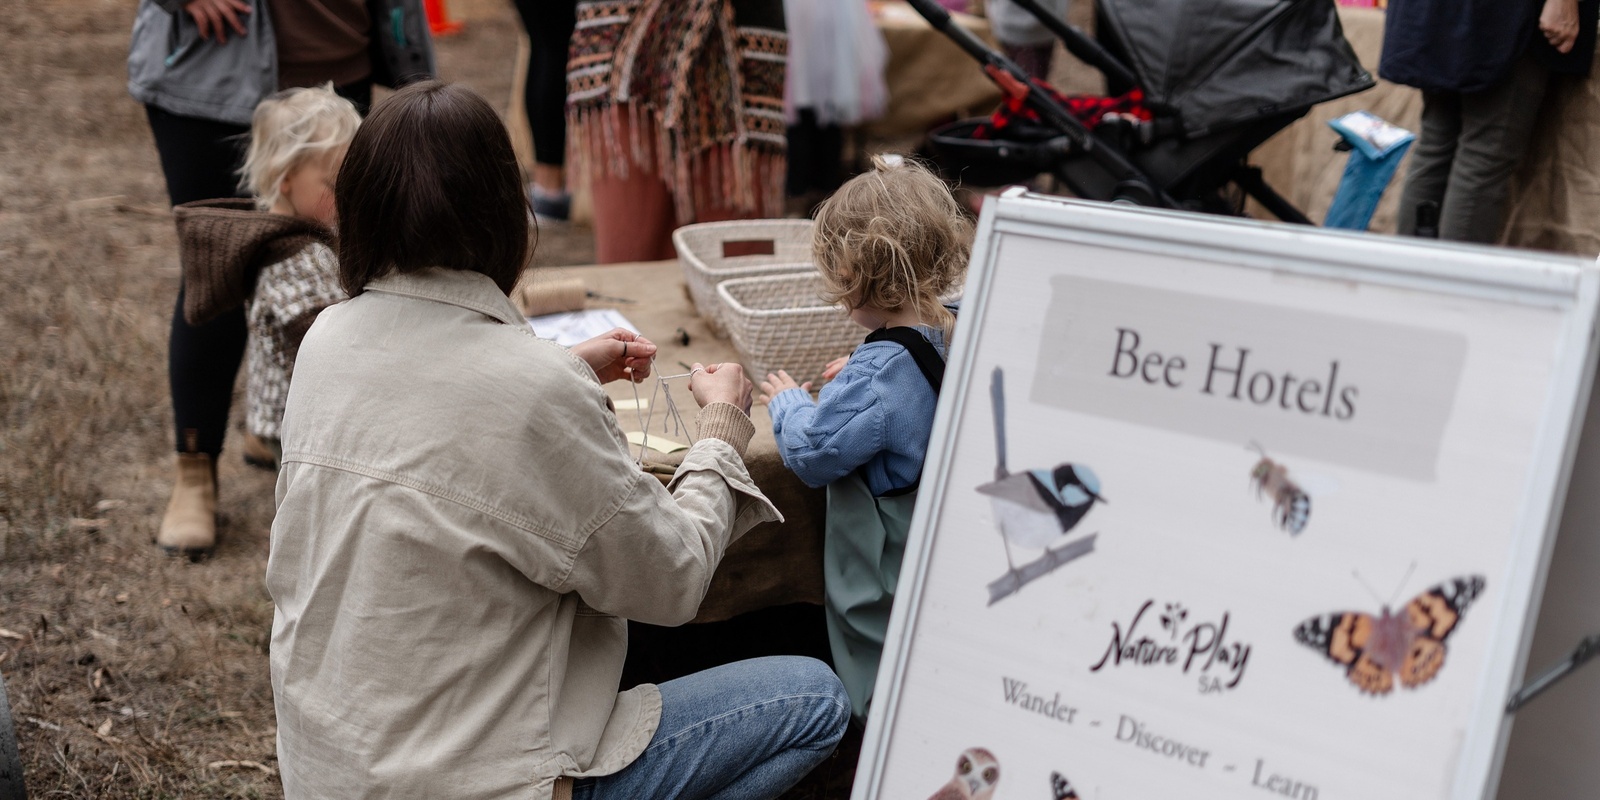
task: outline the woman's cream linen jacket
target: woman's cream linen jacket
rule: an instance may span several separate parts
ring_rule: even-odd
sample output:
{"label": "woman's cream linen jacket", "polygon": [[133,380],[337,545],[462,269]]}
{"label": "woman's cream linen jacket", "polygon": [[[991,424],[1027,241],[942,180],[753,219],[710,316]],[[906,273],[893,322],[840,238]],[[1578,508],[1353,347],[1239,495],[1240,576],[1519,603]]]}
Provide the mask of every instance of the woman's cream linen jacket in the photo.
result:
{"label": "woman's cream linen jacket", "polygon": [[625,618],[672,626],[692,619],[729,541],[778,513],[751,482],[741,456],[754,427],[733,405],[713,404],[699,413],[700,434],[668,488],[635,467],[606,397],[589,367],[563,348],[537,339],[505,296],[482,274],[438,269],[375,280],[362,295],[324,311],[300,349],[283,425],[283,457],[266,583],[276,608],[270,652],[281,771],[286,798],[548,798],[558,777],[612,774],[642,753],[660,718],[660,695],[653,685],[617,693],[626,646]]}

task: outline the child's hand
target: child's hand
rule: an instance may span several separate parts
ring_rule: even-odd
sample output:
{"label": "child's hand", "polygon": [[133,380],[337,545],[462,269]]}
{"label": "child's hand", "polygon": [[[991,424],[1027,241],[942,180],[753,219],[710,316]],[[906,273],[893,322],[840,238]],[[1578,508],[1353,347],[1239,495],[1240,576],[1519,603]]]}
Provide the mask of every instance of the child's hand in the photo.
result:
{"label": "child's hand", "polygon": [[843,356],[831,361],[825,366],[821,377],[824,382],[830,381],[837,377],[849,359],[849,356]]}
{"label": "child's hand", "polygon": [[769,373],[766,379],[761,382],[760,386],[762,393],[762,401],[767,404],[778,394],[789,389],[798,388],[810,392],[811,383],[797,384],[786,371],[780,370],[776,373]]}

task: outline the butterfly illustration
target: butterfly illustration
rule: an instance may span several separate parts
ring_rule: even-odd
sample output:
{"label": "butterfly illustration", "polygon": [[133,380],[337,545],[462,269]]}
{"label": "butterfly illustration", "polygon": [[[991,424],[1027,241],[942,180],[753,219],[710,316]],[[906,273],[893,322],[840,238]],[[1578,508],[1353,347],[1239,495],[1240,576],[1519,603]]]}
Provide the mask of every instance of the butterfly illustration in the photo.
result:
{"label": "butterfly illustration", "polygon": [[1079,800],[1079,796],[1070,783],[1065,777],[1058,772],[1052,772],[1051,777],[1052,797],[1056,800]]}
{"label": "butterfly illustration", "polygon": [[1468,606],[1485,590],[1485,577],[1474,575],[1455,578],[1435,586],[1414,597],[1395,615],[1386,604],[1378,617],[1364,612],[1336,612],[1307,619],[1294,630],[1295,640],[1324,654],[1335,663],[1348,666],[1347,677],[1361,692],[1381,697],[1392,691],[1396,675],[1404,688],[1413,689],[1432,680],[1442,668],[1446,653],[1445,641],[1455,630]]}

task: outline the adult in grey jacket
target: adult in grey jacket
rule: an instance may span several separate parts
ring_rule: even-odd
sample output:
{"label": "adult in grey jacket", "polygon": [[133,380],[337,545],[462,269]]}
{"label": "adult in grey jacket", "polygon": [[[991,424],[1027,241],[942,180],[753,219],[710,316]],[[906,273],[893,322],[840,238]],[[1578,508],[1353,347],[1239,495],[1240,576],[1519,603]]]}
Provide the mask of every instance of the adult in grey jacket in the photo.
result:
{"label": "adult in grey jacket", "polygon": [[791,657],[740,662],[665,683],[617,691],[627,645],[626,619],[676,626],[693,618],[729,542],[778,513],[751,480],[741,457],[751,435],[751,386],[737,364],[693,368],[690,387],[700,408],[698,437],[667,487],[635,465],[601,382],[647,376],[655,345],[623,329],[568,349],[535,337],[508,297],[529,258],[528,204],[508,134],[491,106],[466,88],[432,82],[410,85],[379,105],[351,143],[336,189],[341,283],[353,298],[322,312],[301,345],[282,427],[284,451],[266,582],[275,607],[270,660],[285,798],[490,800],[573,798],[776,798],[834,750],[848,720],[849,702],[833,672],[814,659]]}
{"label": "adult in grey jacket", "polygon": [[[335,90],[364,110],[371,97],[371,68],[367,55],[369,22],[363,0],[275,0],[270,12],[263,0],[142,0],[134,23],[128,63],[130,95],[145,105],[172,204],[238,195],[242,143],[247,140],[249,120],[258,101],[280,88],[335,82]],[[177,459],[174,490],[157,535],[157,543],[169,551],[199,558],[215,544],[216,460],[222,448],[236,374],[242,360],[247,335],[243,308],[235,309],[203,325],[190,325],[183,316],[183,287],[180,282],[169,338],[169,377],[175,423]]]}

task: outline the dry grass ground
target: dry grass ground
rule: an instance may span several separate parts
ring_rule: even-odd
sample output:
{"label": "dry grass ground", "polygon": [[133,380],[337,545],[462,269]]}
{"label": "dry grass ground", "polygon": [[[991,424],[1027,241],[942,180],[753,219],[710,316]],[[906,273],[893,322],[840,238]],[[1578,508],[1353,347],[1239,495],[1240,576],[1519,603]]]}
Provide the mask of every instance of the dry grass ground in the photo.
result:
{"label": "dry grass ground", "polygon": [[[171,427],[165,364],[167,330],[178,277],[174,232],[158,163],[142,108],[126,95],[124,62],[135,0],[43,0],[4,5],[5,44],[0,49],[0,533],[0,664],[14,709],[30,795],[41,798],[279,797],[274,750],[274,721],[265,654],[273,609],[262,583],[268,547],[273,476],[241,464],[235,431],[221,465],[222,541],[214,558],[197,566],[166,558],[149,545],[170,488]],[[439,42],[441,71],[503,106],[511,84],[517,20],[506,0],[453,0],[451,11],[468,22],[464,33]],[[585,263],[593,256],[586,231],[546,231],[538,255],[543,263]]]}

